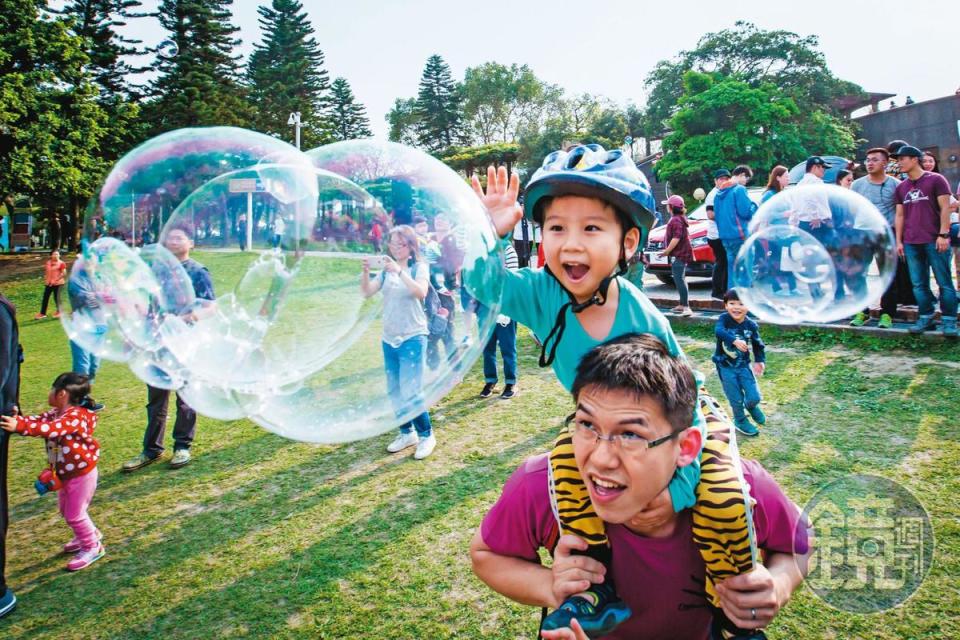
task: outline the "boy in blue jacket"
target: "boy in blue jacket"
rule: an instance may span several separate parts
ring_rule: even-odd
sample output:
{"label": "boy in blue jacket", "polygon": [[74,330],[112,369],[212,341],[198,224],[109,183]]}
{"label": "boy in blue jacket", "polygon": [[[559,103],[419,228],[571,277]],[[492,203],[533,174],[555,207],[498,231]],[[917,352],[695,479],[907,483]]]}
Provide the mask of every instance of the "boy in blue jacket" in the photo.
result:
{"label": "boy in blue jacket", "polygon": [[[726,312],[720,315],[715,323],[716,349],[713,358],[725,394],[733,410],[734,424],[737,430],[745,435],[752,436],[758,435],[759,430],[747,417],[746,412],[760,425],[765,424],[766,418],[759,405],[761,397],[756,378],[763,375],[765,368],[765,346],[761,338],[758,323],[747,317],[748,309],[740,300],[736,290],[730,289],[724,296]],[[752,350],[754,361],[751,367],[750,357]]]}

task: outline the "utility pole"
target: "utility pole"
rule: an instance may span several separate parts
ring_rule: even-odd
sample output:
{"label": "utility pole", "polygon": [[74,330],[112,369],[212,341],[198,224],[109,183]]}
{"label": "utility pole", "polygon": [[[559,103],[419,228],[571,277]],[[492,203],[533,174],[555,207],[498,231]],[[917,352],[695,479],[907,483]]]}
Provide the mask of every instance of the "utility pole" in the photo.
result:
{"label": "utility pole", "polygon": [[295,147],[299,150],[301,146],[300,140],[301,118],[301,112],[292,112],[289,117],[287,124],[295,127]]}

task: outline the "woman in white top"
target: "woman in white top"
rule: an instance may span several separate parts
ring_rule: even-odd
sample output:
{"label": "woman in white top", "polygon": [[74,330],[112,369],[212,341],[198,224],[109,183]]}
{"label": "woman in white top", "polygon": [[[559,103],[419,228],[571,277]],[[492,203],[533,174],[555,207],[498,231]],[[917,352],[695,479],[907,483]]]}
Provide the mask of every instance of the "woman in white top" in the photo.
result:
{"label": "woman in white top", "polygon": [[429,272],[427,264],[420,259],[417,235],[409,225],[403,225],[392,228],[388,235],[388,255],[384,257],[383,271],[371,279],[370,260],[365,258],[362,263],[361,290],[366,298],[380,291],[383,295],[383,316],[382,345],[388,393],[398,415],[419,409],[415,418],[399,427],[400,433],[387,448],[391,454],[416,445],[415,459],[422,459],[430,455],[435,446],[430,418],[421,396],[425,349],[429,332],[423,301],[428,294]]}

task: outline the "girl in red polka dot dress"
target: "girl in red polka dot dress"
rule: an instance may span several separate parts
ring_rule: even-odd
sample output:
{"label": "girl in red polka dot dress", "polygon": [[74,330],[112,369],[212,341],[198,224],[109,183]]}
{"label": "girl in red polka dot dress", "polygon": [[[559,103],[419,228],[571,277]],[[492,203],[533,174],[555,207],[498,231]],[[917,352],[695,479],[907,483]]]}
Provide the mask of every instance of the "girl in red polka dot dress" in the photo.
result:
{"label": "girl in red polka dot dress", "polygon": [[97,466],[100,450],[99,444],[93,437],[98,415],[80,406],[91,390],[87,376],[69,372],[56,377],[47,399],[52,410],[37,416],[0,416],[0,428],[23,435],[45,438],[48,459],[62,486],[59,490],[59,509],[67,523],[74,531],[75,537],[64,546],[64,553],[76,553],[66,568],[71,571],[83,569],[102,557],[105,552],[99,532],[88,515],[87,509],[96,490],[98,474]]}

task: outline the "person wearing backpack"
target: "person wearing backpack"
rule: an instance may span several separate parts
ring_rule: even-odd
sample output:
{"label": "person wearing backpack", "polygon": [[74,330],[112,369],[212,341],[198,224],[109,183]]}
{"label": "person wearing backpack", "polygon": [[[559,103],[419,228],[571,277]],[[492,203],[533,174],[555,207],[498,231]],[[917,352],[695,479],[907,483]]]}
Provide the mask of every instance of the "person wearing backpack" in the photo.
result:
{"label": "person wearing backpack", "polygon": [[368,298],[380,291],[383,296],[382,346],[388,394],[398,416],[406,414],[412,406],[416,417],[400,426],[398,435],[387,447],[388,452],[395,453],[416,445],[415,459],[424,459],[432,453],[436,445],[429,414],[422,398],[422,381],[427,340],[430,333],[424,302],[430,293],[429,268],[420,256],[417,234],[410,225],[400,225],[389,230],[387,247],[389,255],[384,257],[384,269],[376,276],[371,278],[369,257],[362,260],[361,291]]}

